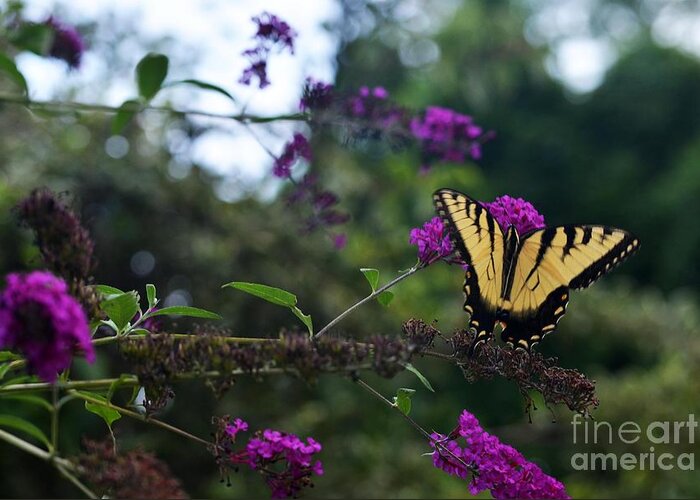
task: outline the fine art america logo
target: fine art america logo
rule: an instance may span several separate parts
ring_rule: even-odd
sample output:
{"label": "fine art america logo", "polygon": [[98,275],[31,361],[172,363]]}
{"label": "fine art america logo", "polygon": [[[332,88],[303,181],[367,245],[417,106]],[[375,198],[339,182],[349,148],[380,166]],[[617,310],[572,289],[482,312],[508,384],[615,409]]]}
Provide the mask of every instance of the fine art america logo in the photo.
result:
{"label": "fine art america logo", "polygon": [[[573,454],[571,458],[571,467],[576,470],[670,470],[674,469],[694,471],[694,453],[670,453],[675,449],[679,451],[690,448],[695,442],[695,431],[698,426],[694,414],[689,414],[687,420],[677,421],[655,421],[643,426],[631,421],[624,422],[616,428],[608,422],[583,419],[580,414],[574,414],[572,422],[574,445],[622,445],[633,449],[636,453],[628,452],[619,453],[607,452],[582,452]],[[644,452],[638,452],[640,445]]]}

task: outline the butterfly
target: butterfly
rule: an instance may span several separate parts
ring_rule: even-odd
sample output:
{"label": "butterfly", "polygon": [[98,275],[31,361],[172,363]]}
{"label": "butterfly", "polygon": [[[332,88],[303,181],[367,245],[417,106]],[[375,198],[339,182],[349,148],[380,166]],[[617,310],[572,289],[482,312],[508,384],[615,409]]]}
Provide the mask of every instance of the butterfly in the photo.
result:
{"label": "butterfly", "polygon": [[554,330],[566,311],[571,289],[585,288],[621,263],[639,248],[640,241],[629,232],[601,225],[566,225],[533,230],[521,235],[513,225],[503,228],[479,202],[460,192],[449,189],[439,189],[433,196],[436,211],[449,231],[452,242],[468,266],[464,285],[465,299],[464,309],[470,315],[469,326],[475,329],[476,336],[470,350],[471,355],[479,344],[490,339],[497,324],[502,328],[502,341],[528,351],[546,335]]}

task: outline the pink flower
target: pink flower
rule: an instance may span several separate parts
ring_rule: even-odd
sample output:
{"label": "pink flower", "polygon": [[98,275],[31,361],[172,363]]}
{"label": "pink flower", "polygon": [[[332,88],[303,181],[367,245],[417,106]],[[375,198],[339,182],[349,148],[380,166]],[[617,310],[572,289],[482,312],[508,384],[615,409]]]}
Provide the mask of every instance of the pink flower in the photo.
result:
{"label": "pink flower", "polygon": [[[468,487],[471,494],[475,495],[485,490],[489,490],[492,496],[497,499],[519,498],[524,499],[569,498],[563,484],[545,473],[535,464],[526,460],[523,455],[512,447],[503,443],[496,437],[483,430],[475,416],[465,409],[459,418],[457,434],[453,432],[449,438],[437,433],[433,434],[431,444],[435,450],[433,457],[434,465],[451,475],[465,479],[471,474],[464,464],[477,471],[473,476]],[[463,448],[452,438],[457,435],[463,438],[467,446]],[[436,442],[442,443],[450,452],[441,451]]]}
{"label": "pink flower", "polygon": [[238,450],[234,449],[237,432],[248,430],[248,424],[238,418],[232,421],[230,417],[218,419],[219,429],[216,435],[217,460],[221,466],[237,470],[239,465],[245,465],[261,473],[269,487],[273,498],[297,497],[304,487],[312,486],[312,476],[324,474],[322,462],[313,460],[315,454],[319,453],[323,446],[310,436],[305,442],[293,434],[271,429],[256,432],[243,448]]}
{"label": "pink flower", "polygon": [[533,230],[540,229],[545,227],[545,219],[535,208],[532,204],[520,198],[514,198],[508,195],[504,195],[497,198],[492,203],[482,203],[496,220],[504,231],[512,224],[520,235]]}
{"label": "pink flower", "polygon": [[49,56],[58,59],[64,60],[70,68],[75,69],[79,68],[81,63],[83,54],[85,51],[85,46],[82,38],[78,31],[72,26],[66,24],[51,16],[46,20],[44,24],[53,30],[53,39],[49,48]]}
{"label": "pink flower", "polygon": [[409,238],[409,243],[418,247],[418,258],[424,265],[428,265],[453,253],[454,249],[443,223],[439,217],[434,217],[419,228],[415,228],[410,231]]}
{"label": "pink flower", "polygon": [[292,166],[300,159],[311,161],[312,157],[312,153],[310,145],[307,139],[301,133],[295,133],[292,140],[286,144],[282,154],[275,161],[273,168],[273,173],[276,177],[285,178],[290,178]]}
{"label": "pink flower", "polygon": [[414,137],[420,141],[424,169],[428,169],[431,163],[435,161],[445,161],[458,163],[462,162],[468,157],[478,160],[481,156],[480,141],[483,142],[487,138],[483,133],[483,129],[474,123],[472,117],[458,113],[452,109],[434,106],[429,106],[425,111],[422,117],[416,117],[411,120],[410,129]]}
{"label": "pink flower", "polygon": [[82,352],[90,363],[94,362],[95,356],[87,317],[77,300],[69,295],[66,283],[61,279],[46,271],[35,271],[26,275],[12,274],[7,275],[7,287],[0,297],[0,348],[18,349],[26,358],[29,370],[47,382],[53,382],[59,372],[69,367],[75,352]]}

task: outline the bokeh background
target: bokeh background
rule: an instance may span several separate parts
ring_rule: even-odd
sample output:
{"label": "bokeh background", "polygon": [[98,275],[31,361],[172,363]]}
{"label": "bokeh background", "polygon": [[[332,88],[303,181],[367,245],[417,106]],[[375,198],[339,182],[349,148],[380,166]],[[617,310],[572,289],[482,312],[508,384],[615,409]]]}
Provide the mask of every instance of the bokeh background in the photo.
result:
{"label": "bokeh background", "polygon": [[[222,313],[225,325],[241,336],[275,336],[280,327],[296,324],[289,312],[219,286],[230,280],[261,282],[293,291],[319,326],[368,292],[359,267],[378,267],[386,281],[414,263],[416,250],[408,245],[408,231],[431,216],[431,191],[449,185],[486,201],[505,193],[530,199],[551,224],[596,222],[626,228],[640,236],[642,250],[620,269],[590,289],[575,294],[558,331],[543,343],[540,350],[596,380],[600,406],[593,417],[613,423],[687,420],[689,413],[700,414],[700,333],[698,329],[700,154],[700,7],[697,1],[623,0],[480,0],[433,2],[419,0],[272,2],[119,2],[26,1],[27,14],[39,21],[53,14],[77,25],[89,44],[83,69],[76,71],[27,53],[19,59],[35,98],[75,99],[116,104],[135,93],[131,73],[136,62],[150,49],[168,54],[174,76],[205,78],[231,90],[256,113],[294,111],[305,75],[333,81],[339,89],[351,92],[363,85],[383,85],[398,102],[414,109],[440,104],[470,115],[496,133],[478,164],[442,165],[421,176],[417,152],[361,142],[348,145],[325,133],[314,136],[314,167],[352,215],[346,248],[337,252],[321,234],[299,235],[299,217],[279,199],[288,187],[270,177],[271,162],[245,128],[228,123],[147,112],[115,139],[108,115],[93,113],[40,114],[0,102],[0,272],[25,270],[39,264],[30,234],[17,228],[10,208],[33,188],[41,186],[68,193],[96,239],[99,282],[138,291],[153,282],[170,304],[189,303]],[[233,414],[259,427],[276,427],[321,440],[326,472],[308,497],[467,497],[466,484],[431,467],[427,445],[414,430],[346,379],[328,376],[312,387],[292,378],[270,378],[258,383],[244,377],[220,400],[198,383],[182,384],[161,418],[207,437],[212,415]],[[570,462],[573,453],[591,451],[645,453],[652,443],[574,446],[569,410],[538,405],[530,424],[516,386],[500,380],[468,385],[457,368],[426,358],[415,363],[437,388],[435,394],[424,391],[410,374],[372,382],[388,396],[399,387],[415,387],[413,416],[427,428],[449,431],[463,407],[475,413],[486,427],[562,481],[575,498],[700,497],[700,475],[683,470],[574,471]],[[417,316],[449,332],[464,325],[460,269],[439,264],[396,286],[396,298],[387,310],[373,303],[349,317],[336,331],[359,338],[376,333],[398,333],[402,321]],[[123,417],[114,427],[122,447],[146,446],[168,463],[193,497],[234,498],[268,494],[259,478],[245,472],[233,476],[230,489],[221,483],[213,458],[200,446]],[[270,89],[255,92],[236,84],[253,28],[249,18],[264,8],[288,20],[301,35],[297,55],[272,59]],[[72,497],[79,493],[48,466],[0,442],[0,497]],[[74,402],[63,414],[62,448],[78,452],[80,436],[104,436],[104,423]],[[214,98],[173,91],[157,103],[225,112],[227,104]],[[116,352],[105,349],[96,366],[75,373],[106,377],[123,367]],[[255,133],[276,152],[293,130],[287,125],[258,126]],[[0,410],[21,411],[39,425],[49,424],[40,411],[0,401]],[[700,452],[698,444],[685,442],[667,448],[671,453]],[[13,90],[3,79],[2,92]]]}

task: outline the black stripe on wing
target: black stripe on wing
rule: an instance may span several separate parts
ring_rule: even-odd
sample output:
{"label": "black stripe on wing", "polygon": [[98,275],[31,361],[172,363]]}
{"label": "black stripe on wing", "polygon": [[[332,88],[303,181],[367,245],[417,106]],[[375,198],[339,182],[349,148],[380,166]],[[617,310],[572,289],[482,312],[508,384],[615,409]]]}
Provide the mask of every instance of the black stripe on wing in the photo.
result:
{"label": "black stripe on wing", "polygon": [[[568,286],[573,289],[579,289],[586,288],[603,275],[611,271],[618,266],[639,249],[640,245],[639,239],[630,233],[625,231],[625,237],[602,257],[594,262],[571,280]],[[590,240],[590,233],[584,233],[584,237],[588,236],[588,240]],[[588,231],[592,228],[588,227],[584,229]],[[611,231],[610,227],[603,230]],[[606,232],[605,234],[611,234]]]}
{"label": "black stripe on wing", "polygon": [[[463,260],[467,263],[472,263],[472,258],[464,242],[460,236],[459,231],[446,208],[442,200],[441,195],[449,195],[455,200],[459,197],[464,197],[470,204],[473,203],[477,205],[477,210],[481,207],[479,203],[460,192],[449,189],[440,189],[434,193],[433,198],[434,205],[437,213],[447,228],[450,239],[454,246],[459,252]],[[477,221],[479,212],[475,212]],[[467,207],[467,214],[469,213]]]}
{"label": "black stripe on wing", "polygon": [[496,317],[483,302],[475,272],[470,268],[465,271],[465,281],[464,288],[465,300],[464,309],[470,316],[469,323],[469,327],[475,330],[476,336],[470,348],[469,355],[472,355],[477,345],[487,341],[492,337],[496,322]]}
{"label": "black stripe on wing", "polygon": [[512,314],[506,321],[507,325],[501,335],[502,340],[514,347],[523,349],[529,352],[534,345],[540,342],[548,334],[555,330],[558,322],[565,314],[569,299],[569,292],[566,286],[561,286],[549,294],[546,299],[540,306],[535,316],[521,317]]}

